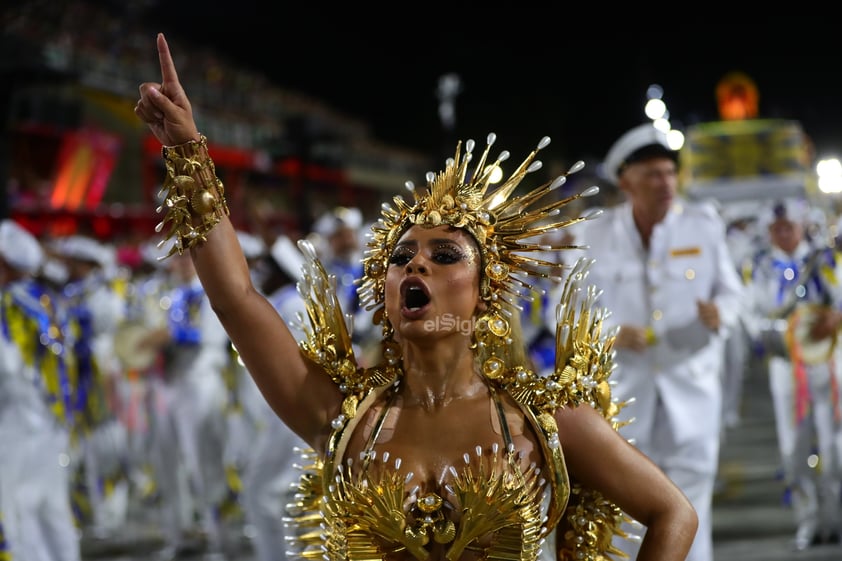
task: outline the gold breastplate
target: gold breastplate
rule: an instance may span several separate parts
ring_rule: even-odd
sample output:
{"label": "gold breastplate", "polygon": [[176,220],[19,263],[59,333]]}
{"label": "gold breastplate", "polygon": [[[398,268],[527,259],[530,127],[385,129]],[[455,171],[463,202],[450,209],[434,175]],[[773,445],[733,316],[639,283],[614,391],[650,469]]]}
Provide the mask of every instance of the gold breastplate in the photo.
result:
{"label": "gold breastplate", "polygon": [[322,463],[310,452],[310,464],[286,522],[292,533],[294,550],[304,559],[322,558],[338,561],[368,561],[406,552],[421,561],[440,555],[449,560],[460,559],[466,551],[479,558],[528,561],[536,559],[546,531],[542,526],[548,515],[543,493],[548,484],[557,501],[566,502],[570,490],[563,460],[560,452],[547,456],[556,459],[551,466],[552,478],[533,466],[523,467],[509,435],[499,400],[496,404],[503,431],[504,446],[495,445],[489,450],[478,449],[465,454],[462,466],[451,466],[448,480],[440,491],[432,492],[413,485],[413,474],[401,469],[400,460],[376,456],[373,445],[389,407],[383,409],[366,451],[358,458],[344,458],[350,436],[364,412],[385,392],[395,387],[388,384],[373,390],[358,406],[353,417],[335,424],[326,459]]}
{"label": "gold breastplate", "polygon": [[434,544],[443,545],[446,560],[458,560],[466,549],[478,552],[480,558],[501,559],[533,559],[537,557],[541,534],[541,492],[543,487],[537,469],[522,473],[512,452],[472,458],[474,462],[459,469],[454,468],[446,497],[431,493],[406,492],[406,483],[412,484],[412,476],[403,472],[396,466],[383,462],[372,462],[366,471],[353,476],[350,464],[338,474],[325,499],[326,520],[325,533],[330,536],[328,542],[346,542],[337,558],[355,560],[378,558],[405,551],[421,561],[427,559]]}
{"label": "gold breastplate", "polygon": [[354,529],[347,532],[350,559],[369,559],[372,546],[386,554],[405,552],[420,560],[427,559],[433,550],[440,551],[446,559],[457,560],[468,549],[482,558],[503,559],[532,559],[537,556],[543,513],[542,500],[545,481],[540,478],[540,470],[523,464],[516,451],[506,423],[505,413],[496,392],[491,391],[503,437],[503,451],[498,443],[485,450],[477,446],[473,453],[464,453],[462,465],[448,468],[447,480],[433,490],[414,483],[414,474],[401,467],[400,459],[377,457],[374,446],[396,400],[396,386],[391,386],[386,406],[381,411],[358,463],[349,458],[341,467],[334,486],[328,490],[327,503],[334,505],[336,518],[346,520],[339,526]]}

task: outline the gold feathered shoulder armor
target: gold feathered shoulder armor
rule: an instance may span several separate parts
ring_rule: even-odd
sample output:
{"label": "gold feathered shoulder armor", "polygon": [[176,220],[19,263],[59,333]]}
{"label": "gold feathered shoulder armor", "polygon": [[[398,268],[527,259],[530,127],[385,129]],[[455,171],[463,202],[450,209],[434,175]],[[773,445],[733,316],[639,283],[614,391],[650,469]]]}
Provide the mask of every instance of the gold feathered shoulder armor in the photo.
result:
{"label": "gold feathered shoulder armor", "polygon": [[[537,432],[544,437],[545,455],[552,461],[563,460],[555,414],[560,407],[592,406],[617,430],[626,423],[617,417],[625,404],[613,400],[609,378],[616,367],[614,345],[617,331],[603,332],[603,323],[609,312],[595,304],[599,294],[597,287],[587,282],[588,270],[594,260],[581,257],[566,277],[556,310],[556,349],[554,370],[544,376],[517,365],[509,365],[495,382],[513,397],[532,419]],[[621,524],[632,520],[598,492],[573,481],[565,505],[551,502],[547,525],[551,528],[557,524],[564,530],[556,535],[556,553],[559,560],[609,560],[613,557],[627,557],[624,553],[612,545],[614,535],[628,537]]]}
{"label": "gold feathered shoulder armor", "polygon": [[297,244],[305,258],[301,278],[296,287],[304,301],[308,316],[306,321],[300,321],[298,326],[305,335],[299,346],[308,358],[325,369],[346,397],[346,402],[356,402],[373,389],[390,382],[396,377],[396,369],[391,367],[359,368],[352,344],[353,316],[344,313],[337,297],[335,276],[328,274],[320,261],[313,245],[308,240],[300,240]]}

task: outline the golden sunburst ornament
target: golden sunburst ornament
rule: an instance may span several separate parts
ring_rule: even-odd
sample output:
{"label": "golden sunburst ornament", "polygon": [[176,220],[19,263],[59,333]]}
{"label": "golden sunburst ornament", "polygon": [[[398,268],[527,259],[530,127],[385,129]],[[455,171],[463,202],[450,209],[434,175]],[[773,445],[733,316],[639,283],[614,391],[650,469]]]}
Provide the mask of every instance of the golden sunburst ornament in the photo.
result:
{"label": "golden sunburst ornament", "polygon": [[473,169],[469,168],[475,145],[473,140],[466,141],[462,153],[462,141],[457,144],[455,156],[447,160],[445,169],[439,173],[427,172],[427,187],[420,193],[411,181],[406,184],[414,199],[410,203],[401,196],[394,197],[392,206],[385,202],[382,208],[382,217],[372,227],[364,262],[364,275],[359,288],[361,303],[368,309],[374,309],[383,303],[388,260],[397,242],[409,227],[416,225],[431,227],[447,225],[467,230],[478,243],[482,259],[481,297],[493,306],[498,306],[501,299],[517,307],[520,299],[527,298],[535,288],[524,279],[531,277],[552,278],[559,265],[533,256],[534,252],[542,252],[582,248],[575,245],[546,243],[539,239],[541,235],[593,217],[598,213],[571,218],[561,217],[559,209],[573,200],[598,193],[598,187],[592,187],[574,196],[543,202],[548,195],[566,182],[567,176],[582,169],[585,164],[580,160],[564,174],[521,196],[512,196],[526,175],[541,168],[543,163],[534,157],[551,142],[546,136],[508,178],[492,189],[493,174],[509,156],[509,151],[503,151],[492,164],[488,162],[490,150],[496,140],[496,134],[487,135],[486,147]]}

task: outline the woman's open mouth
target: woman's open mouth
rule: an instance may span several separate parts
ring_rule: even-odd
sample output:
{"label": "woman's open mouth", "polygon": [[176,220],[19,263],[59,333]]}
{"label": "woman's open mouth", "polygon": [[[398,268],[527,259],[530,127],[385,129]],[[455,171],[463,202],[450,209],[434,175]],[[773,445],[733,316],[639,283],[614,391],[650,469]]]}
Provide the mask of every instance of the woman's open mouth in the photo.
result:
{"label": "woman's open mouth", "polygon": [[408,317],[415,317],[421,314],[429,304],[431,300],[427,286],[419,279],[408,279],[403,282],[401,287],[402,313]]}

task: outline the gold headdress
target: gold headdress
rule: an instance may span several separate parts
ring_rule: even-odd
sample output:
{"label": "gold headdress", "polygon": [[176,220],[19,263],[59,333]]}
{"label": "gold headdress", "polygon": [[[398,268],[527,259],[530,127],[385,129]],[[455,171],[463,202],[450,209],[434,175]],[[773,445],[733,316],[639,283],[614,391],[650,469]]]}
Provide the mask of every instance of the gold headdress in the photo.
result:
{"label": "gold headdress", "polygon": [[509,151],[503,151],[492,164],[487,165],[489,152],[497,136],[492,133],[487,136],[487,146],[471,174],[468,167],[473,157],[474,140],[465,142],[465,155],[461,154],[462,143],[458,142],[454,158],[447,160],[445,169],[437,174],[428,171],[426,192],[418,193],[411,181],[405,184],[414,196],[412,205],[399,195],[394,198],[394,206],[383,204],[382,217],[373,227],[364,264],[364,277],[359,290],[362,304],[370,310],[383,302],[385,278],[389,257],[399,239],[411,225],[449,225],[467,230],[476,240],[480,249],[484,271],[481,289],[482,298],[493,305],[499,297],[516,305],[517,298],[525,298],[534,286],[524,280],[528,276],[551,277],[558,264],[527,256],[528,253],[578,248],[570,245],[548,245],[535,239],[541,235],[586,219],[591,216],[568,219],[559,216],[559,208],[578,198],[595,194],[599,188],[593,187],[574,196],[533,208],[536,203],[565,183],[567,175],[583,169],[584,163],[579,161],[565,174],[521,196],[511,197],[526,175],[543,167],[541,161],[535,159],[538,152],[550,143],[550,137],[545,137],[512,174],[497,188],[489,191],[494,175],[509,156]]}
{"label": "gold headdress", "polygon": [[364,264],[364,274],[359,291],[361,303],[369,310],[383,304],[385,279],[389,258],[397,242],[411,225],[430,226],[449,225],[467,230],[477,242],[482,259],[481,296],[489,305],[489,310],[476,323],[475,337],[480,348],[485,349],[483,372],[493,379],[509,365],[506,357],[496,350],[507,345],[513,308],[520,309],[520,300],[531,300],[534,294],[544,292],[529,282],[528,277],[556,278],[559,263],[546,261],[530,254],[576,248],[581,246],[545,242],[542,235],[593,217],[596,213],[571,219],[560,216],[560,208],[578,198],[596,194],[599,187],[592,187],[576,195],[539,204],[551,193],[566,182],[567,176],[582,169],[585,163],[578,161],[563,175],[520,196],[513,196],[524,177],[542,167],[541,161],[535,159],[538,152],[550,143],[550,137],[544,137],[512,174],[496,188],[490,190],[494,175],[509,156],[509,151],[503,151],[492,164],[488,164],[488,156],[497,136],[492,133],[487,136],[487,144],[473,171],[469,173],[469,164],[473,158],[474,140],[467,140],[463,156],[461,141],[457,144],[455,156],[447,160],[445,169],[437,174],[428,171],[426,191],[419,193],[410,181],[406,186],[413,194],[414,202],[410,204],[399,195],[394,198],[394,206],[383,204],[381,219],[373,225]]}

